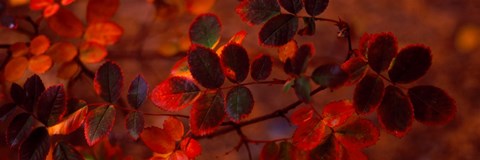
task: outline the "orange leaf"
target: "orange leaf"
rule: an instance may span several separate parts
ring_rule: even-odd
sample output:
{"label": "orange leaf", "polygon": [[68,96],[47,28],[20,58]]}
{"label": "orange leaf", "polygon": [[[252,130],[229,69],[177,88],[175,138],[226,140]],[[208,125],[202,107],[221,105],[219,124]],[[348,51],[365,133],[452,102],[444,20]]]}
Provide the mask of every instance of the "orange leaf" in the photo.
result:
{"label": "orange leaf", "polygon": [[63,79],[67,80],[72,78],[73,77],[80,71],[80,68],[76,62],[70,62],[62,64],[60,68],[58,69],[57,73],[57,77]]}
{"label": "orange leaf", "polygon": [[176,118],[170,116],[165,120],[163,124],[163,128],[167,133],[173,140],[177,141],[181,140],[182,137],[184,133],[184,126],[182,122]]}
{"label": "orange leaf", "polygon": [[209,12],[212,7],[213,7],[216,1],[217,0],[186,0],[187,6],[188,11],[193,14],[197,15]]}
{"label": "orange leaf", "polygon": [[231,37],[228,43],[221,46],[216,50],[216,54],[220,56],[222,53],[222,52],[225,47],[226,46],[231,43],[242,44],[242,43],[245,38],[247,34],[248,33],[244,30],[238,32],[233,36]]}
{"label": "orange leaf", "polygon": [[54,44],[53,44],[47,52],[47,54],[51,56],[54,62],[62,63],[72,61],[75,57],[77,54],[77,50],[76,46],[69,42],[58,42]]}
{"label": "orange leaf", "polygon": [[286,44],[282,46],[278,49],[278,56],[280,60],[280,61],[285,63],[287,59],[292,58],[293,58],[298,49],[298,46],[296,41],[295,40],[291,40]]}
{"label": "orange leaf", "polygon": [[97,43],[101,45],[110,45],[115,43],[120,38],[123,33],[123,31],[122,27],[115,23],[111,22],[97,22],[99,23],[94,23],[89,25],[86,30],[84,37],[85,38],[87,42],[93,42]]}
{"label": "orange leaf", "polygon": [[61,0],[61,4],[65,6],[70,4],[74,2],[76,0]]}
{"label": "orange leaf", "polygon": [[77,16],[76,16],[70,11],[66,9],[60,8],[57,13],[50,17],[46,18],[46,20],[50,29],[52,30],[60,36],[70,38],[77,38],[81,36],[82,36],[84,28],[83,29],[83,24]]}
{"label": "orange leaf", "polygon": [[30,0],[30,4],[29,6],[31,10],[39,10],[43,9],[49,5],[50,5],[54,3],[54,0]]}
{"label": "orange leaf", "polygon": [[12,53],[12,57],[18,57],[27,55],[29,53],[29,49],[26,44],[27,43],[22,42],[18,42],[16,43],[15,43],[10,46],[10,50]]}
{"label": "orange leaf", "polygon": [[181,148],[185,153],[188,157],[193,159],[201,154],[202,150],[200,143],[194,139],[190,138],[189,138],[181,141],[180,146]]}
{"label": "orange leaf", "polygon": [[46,18],[47,18],[57,13],[60,8],[60,5],[56,4],[58,3],[53,3],[49,5],[48,5],[43,12],[43,16]]}
{"label": "orange leaf", "polygon": [[84,43],[84,44],[80,46],[79,50],[80,58],[81,61],[87,63],[96,63],[101,61],[107,56],[107,52],[105,47],[96,43]]}
{"label": "orange leaf", "polygon": [[189,157],[182,151],[178,150],[176,151],[173,153],[172,153],[168,159],[169,160],[189,160]]}
{"label": "orange leaf", "polygon": [[28,65],[29,70],[37,74],[41,74],[44,73],[50,69],[53,63],[51,58],[49,57],[51,56],[43,55],[38,55],[40,56],[35,56],[30,59],[29,62],[29,67]]}
{"label": "orange leaf", "polygon": [[40,55],[46,52],[50,46],[50,40],[44,35],[40,35],[36,37],[30,42],[30,53],[31,53],[36,56],[36,55]]}
{"label": "orange leaf", "polygon": [[84,107],[78,110],[66,117],[62,119],[64,120],[55,125],[47,128],[50,135],[67,135],[71,133],[83,125],[83,124],[88,112],[88,106],[84,106]]}
{"label": "orange leaf", "polygon": [[114,15],[118,8],[120,4],[119,0],[89,0],[87,7],[87,21],[88,23],[105,21],[110,19]]}
{"label": "orange leaf", "polygon": [[144,129],[140,136],[143,141],[147,147],[151,149],[153,151],[162,154],[167,154],[173,152],[175,148],[175,142],[165,130],[157,127],[149,127]]}
{"label": "orange leaf", "polygon": [[323,117],[323,121],[327,126],[334,127],[341,125],[346,122],[349,117],[355,112],[353,105],[350,101],[346,100],[342,100],[342,101],[331,102],[324,107],[322,114]]}
{"label": "orange leaf", "polygon": [[12,59],[6,64],[4,72],[4,77],[5,75],[6,80],[10,81],[14,81],[19,79],[23,76],[25,71],[27,68],[28,64],[28,60],[24,57],[18,57]]}

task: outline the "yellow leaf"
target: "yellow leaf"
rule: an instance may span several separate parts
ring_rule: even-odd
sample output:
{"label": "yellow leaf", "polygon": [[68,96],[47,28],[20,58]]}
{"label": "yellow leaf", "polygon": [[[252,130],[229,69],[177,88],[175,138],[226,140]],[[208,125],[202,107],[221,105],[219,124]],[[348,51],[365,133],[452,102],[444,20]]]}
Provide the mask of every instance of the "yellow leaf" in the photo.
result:
{"label": "yellow leaf", "polygon": [[47,55],[38,55],[40,56],[35,56],[30,59],[28,67],[31,72],[38,74],[42,74],[49,70],[51,67],[53,63],[51,57]]}
{"label": "yellow leaf", "polygon": [[10,81],[14,81],[19,79],[23,76],[25,71],[27,68],[28,64],[28,60],[24,57],[17,57],[10,60],[5,67],[4,74],[6,80]]}

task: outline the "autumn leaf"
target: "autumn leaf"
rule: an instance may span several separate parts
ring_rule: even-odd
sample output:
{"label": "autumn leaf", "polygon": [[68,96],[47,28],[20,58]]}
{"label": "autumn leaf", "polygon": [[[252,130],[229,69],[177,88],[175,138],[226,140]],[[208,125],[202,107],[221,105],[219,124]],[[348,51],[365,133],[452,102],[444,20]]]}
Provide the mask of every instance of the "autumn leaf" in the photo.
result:
{"label": "autumn leaf", "polygon": [[59,122],[63,117],[63,116],[66,112],[66,98],[67,98],[65,90],[63,85],[56,85],[48,88],[41,94],[38,100],[37,107],[36,106],[37,117],[39,121],[40,121],[47,126],[52,126]]}
{"label": "autumn leaf", "polygon": [[281,46],[286,44],[291,40],[292,40],[297,31],[298,27],[298,17],[297,19],[294,15],[286,14],[280,14],[276,16],[267,21],[261,29],[259,33],[259,43],[266,46]]}
{"label": "autumn leaf", "polygon": [[284,69],[285,73],[293,75],[299,75],[305,72],[311,59],[311,58],[315,52],[314,45],[310,43],[306,43],[308,44],[301,45],[298,49],[297,51],[292,58],[287,59],[284,65]]}
{"label": "autumn leaf", "polygon": [[266,143],[263,147],[260,154],[260,160],[277,160],[279,155],[280,147],[274,142],[268,142],[270,143]]}
{"label": "autumn leaf", "polygon": [[50,29],[60,36],[68,38],[77,38],[81,36],[82,36],[84,28],[83,29],[83,24],[78,17],[73,14],[70,10],[62,8],[60,8],[57,13],[50,17],[46,18],[47,23]]}
{"label": "autumn leaf", "polygon": [[86,15],[88,23],[92,23],[106,21],[112,18],[118,9],[120,4],[120,0],[89,0],[87,6],[87,15]]}
{"label": "autumn leaf", "polygon": [[34,105],[37,103],[38,99],[38,98],[45,89],[45,87],[42,81],[38,75],[33,75],[26,80],[23,87],[26,93],[26,94],[24,105],[24,109],[25,107],[26,111],[33,112],[34,108]]}
{"label": "autumn leaf", "polygon": [[46,54],[50,56],[51,56],[52,60],[57,63],[63,63],[68,62],[73,60],[78,53],[77,51],[77,47],[71,43],[69,42],[56,42],[49,48]]}
{"label": "autumn leaf", "polygon": [[116,43],[120,38],[123,33],[124,32],[122,27],[117,24],[113,22],[107,21],[103,22],[90,23],[86,29],[84,36],[84,37],[87,42],[91,42],[96,43],[102,45],[111,45]]}
{"label": "autumn leaf", "polygon": [[362,115],[368,114],[372,112],[377,108],[380,103],[384,93],[384,84],[382,79],[376,75],[371,74],[367,74],[356,86],[354,91],[353,98],[353,103],[355,107],[356,113]]}
{"label": "autumn leaf", "polygon": [[189,36],[192,43],[193,44],[201,45],[208,48],[214,48],[218,43],[220,39],[220,35],[222,30],[222,26],[220,21],[218,17],[216,15],[212,14],[203,14],[196,17],[196,18],[191,25],[189,31]]}
{"label": "autumn leaf", "polygon": [[341,156],[340,154],[340,150],[341,144],[339,144],[338,140],[333,136],[328,136],[323,142],[311,150],[309,154],[310,159],[321,160],[339,160]]}
{"label": "autumn leaf", "polygon": [[25,90],[19,85],[16,83],[12,83],[11,87],[10,88],[10,96],[17,105],[22,105],[24,102],[26,94]]}
{"label": "autumn leaf", "polygon": [[175,147],[175,142],[170,136],[167,132],[160,128],[154,127],[146,127],[140,136],[142,140],[148,148],[149,148],[154,152],[162,154],[168,154],[174,151]]}
{"label": "autumn leaf", "polygon": [[143,113],[137,111],[133,111],[133,112],[128,113],[125,119],[126,123],[126,127],[130,136],[131,136],[133,140],[137,140],[142,132],[144,128],[144,125],[145,121],[143,115]]}
{"label": "autumn leaf", "polygon": [[424,75],[428,70],[432,62],[432,58],[430,48],[426,47],[427,46],[416,44],[418,45],[410,45],[402,49],[395,58],[392,66],[388,72],[390,79],[393,83],[409,83],[414,81],[418,79]]}
{"label": "autumn leaf", "polygon": [[6,138],[7,144],[11,147],[15,147],[21,144],[28,136],[34,127],[35,123],[34,117],[33,117],[27,113],[22,113],[20,114],[15,116],[12,121],[8,126],[7,130],[6,131]]}
{"label": "autumn leaf", "polygon": [[19,151],[18,158],[22,160],[40,159],[44,159],[46,158],[50,148],[50,138],[47,131],[45,127],[41,127],[32,131],[32,132],[28,138],[24,141],[20,147]]}
{"label": "autumn leaf", "polygon": [[123,87],[123,74],[121,68],[116,63],[111,61],[108,61],[101,66],[100,67],[95,74],[94,81],[94,88],[97,94],[101,96],[104,100],[111,103],[115,103],[120,97],[121,92]]}
{"label": "autumn leaf", "polygon": [[450,122],[454,117],[456,113],[456,105],[454,100],[443,90],[437,87],[428,85],[422,85],[413,87],[408,90],[408,95],[413,106],[414,110],[415,119],[420,122],[424,124],[431,125],[444,125]]}
{"label": "autumn leaf", "polygon": [[307,13],[311,16],[316,16],[324,12],[328,5],[329,1],[330,0],[303,0],[305,5],[305,9]]}
{"label": "autumn leaf", "polygon": [[384,33],[374,34],[370,36],[370,40],[368,42],[368,48],[366,49],[368,61],[369,66],[376,72],[379,73],[385,70],[389,67],[392,60],[395,56],[397,53],[397,47],[398,49],[397,43],[398,43],[396,38],[392,33],[388,32],[389,33]]}
{"label": "autumn leaf", "polygon": [[308,121],[313,117],[314,111],[311,107],[305,106],[306,107],[301,107],[296,110],[292,113],[290,117],[290,121],[295,125],[300,125]]}
{"label": "autumn leaf", "polygon": [[33,57],[29,60],[28,69],[34,73],[37,74],[42,74],[49,70],[52,67],[53,63],[52,59],[47,55],[39,55]]}
{"label": "autumn leaf", "polygon": [[6,80],[11,81],[15,81],[23,77],[24,74],[26,69],[27,69],[29,63],[28,59],[24,57],[16,57],[7,62],[7,63],[4,69],[4,75]]}
{"label": "autumn leaf", "polygon": [[178,119],[174,117],[170,116],[163,122],[163,129],[172,139],[176,141],[180,141],[182,138],[184,134],[184,126],[182,122]]}
{"label": "autumn leaf", "polygon": [[100,106],[89,112],[86,118],[85,127],[84,131],[85,137],[89,146],[93,146],[94,145],[109,134],[113,127],[115,121],[116,111],[115,107],[113,105],[110,105],[106,106]]}
{"label": "autumn leaf", "polygon": [[402,90],[394,86],[388,86],[385,90],[385,94],[379,107],[378,106],[377,115],[378,119],[382,127],[386,129],[389,133],[399,138],[401,138],[406,135],[410,128],[413,122],[413,116],[414,116],[412,104],[411,104],[409,99]]}
{"label": "autumn leaf", "polygon": [[77,75],[81,69],[77,62],[70,61],[72,62],[63,63],[60,67],[57,72],[57,77],[66,80],[68,80]]}
{"label": "autumn leaf", "polygon": [[350,101],[346,100],[342,100],[340,101],[336,101],[328,103],[323,109],[322,112],[323,121],[327,126],[332,127],[336,127],[344,124],[353,114],[355,110],[354,109],[353,105]]}
{"label": "autumn leaf", "polygon": [[202,150],[200,143],[196,140],[191,138],[185,138],[187,139],[183,139],[180,143],[180,147],[189,158],[195,158],[201,154]]}
{"label": "autumn leaf", "polygon": [[14,103],[5,103],[7,104],[3,104],[0,108],[0,122],[4,122],[6,118],[10,116],[15,110],[15,108],[18,106]]}
{"label": "autumn leaf", "polygon": [[190,125],[192,133],[196,135],[205,135],[213,132],[216,128],[220,126],[224,119],[226,115],[224,109],[225,102],[224,101],[224,97],[221,90],[217,90],[219,91],[208,93],[202,94],[194,104],[192,109],[190,113]]}
{"label": "autumn leaf", "polygon": [[379,131],[371,121],[367,119],[359,118],[358,119],[337,128],[335,128],[335,136],[343,145],[347,147],[360,148],[364,148],[375,144],[379,139]]}
{"label": "autumn leaf", "polygon": [[236,83],[240,83],[244,81],[247,77],[250,68],[249,64],[249,60],[247,52],[244,47],[238,44],[234,43],[229,43],[231,44],[226,45],[223,50],[220,56],[221,64],[222,64],[222,68],[226,77],[232,82]]}
{"label": "autumn leaf", "polygon": [[316,31],[316,27],[315,18],[313,17],[304,17],[303,19],[302,17],[304,24],[304,28],[300,29],[298,32],[299,35],[304,36],[310,36],[314,35]]}
{"label": "autumn leaf", "polygon": [[288,44],[283,45],[278,48],[278,57],[281,62],[285,63],[287,59],[292,59],[295,55],[298,49],[298,47],[297,43],[293,38],[292,40],[287,43]]}
{"label": "autumn leaf", "polygon": [[102,61],[107,55],[107,52],[106,47],[96,43],[83,43],[79,48],[79,56],[81,61],[85,63],[97,63]]}
{"label": "autumn leaf", "polygon": [[274,16],[280,14],[280,7],[276,0],[245,0],[240,3],[236,8],[236,13],[241,17],[244,22],[246,22],[251,25],[257,25],[262,23],[268,20]]}
{"label": "autumn leaf", "polygon": [[312,76],[312,80],[316,83],[322,86],[328,87],[334,89],[342,86],[348,79],[348,74],[342,69],[340,65],[336,64],[325,64],[318,67],[313,71]]}
{"label": "autumn leaf", "polygon": [[295,93],[299,99],[300,100],[306,103],[309,103],[311,99],[310,92],[311,92],[311,88],[310,83],[308,78],[304,76],[303,76],[295,79],[294,84]]}
{"label": "autumn leaf", "polygon": [[345,81],[345,85],[352,85],[357,83],[361,80],[362,80],[365,75],[367,74],[368,70],[368,64],[363,58],[359,57],[354,57],[352,58],[351,58],[342,64],[341,65],[341,69],[347,73],[348,74],[348,78],[346,82]]}
{"label": "autumn leaf", "polygon": [[325,126],[318,117],[312,117],[311,119],[304,123],[298,126],[298,127],[295,131],[292,138],[293,140],[293,144],[297,147],[304,150],[310,150],[312,149],[322,142],[322,140],[326,131]]}
{"label": "autumn leaf", "polygon": [[238,123],[239,122],[250,114],[253,108],[254,104],[254,100],[250,90],[247,87],[243,86],[240,86],[230,89],[225,99],[226,103],[225,110],[227,114],[230,118],[233,121]]}
{"label": "autumn leaf", "polygon": [[77,110],[71,114],[67,116],[60,122],[52,126],[48,127],[48,131],[50,135],[67,135],[71,133],[81,127],[85,121],[88,111],[88,106],[85,105],[85,106]]}
{"label": "autumn leaf", "polygon": [[293,14],[297,14],[301,9],[302,11],[303,5],[303,4],[301,0],[278,0],[279,3],[284,9]]}
{"label": "autumn leaf", "polygon": [[154,88],[152,92],[150,97],[152,102],[158,107],[164,110],[169,111],[178,111],[186,107],[194,102],[197,96],[200,92],[200,90],[193,81],[187,78],[183,77],[179,77],[173,76],[175,77],[170,77],[159,84]]}
{"label": "autumn leaf", "polygon": [[60,143],[57,143],[53,152],[53,159],[56,160],[83,160],[84,158],[74,147],[69,144],[62,142],[58,142]]}
{"label": "autumn leaf", "polygon": [[147,98],[148,88],[148,84],[142,75],[138,75],[131,83],[127,95],[129,104],[133,107],[137,109],[141,106],[146,99]]}
{"label": "autumn leaf", "polygon": [[264,54],[259,54],[253,61],[251,67],[251,76],[254,80],[258,81],[267,79],[270,75],[272,71],[273,63],[272,57],[268,55]]}
{"label": "autumn leaf", "polygon": [[32,39],[30,43],[30,53],[36,56],[36,55],[40,55],[43,54],[49,49],[50,45],[50,40],[44,35],[39,35]]}
{"label": "autumn leaf", "polygon": [[210,89],[219,88],[224,82],[225,77],[222,70],[220,62],[220,58],[211,50],[207,48],[195,45],[190,49],[188,56],[188,63],[190,71],[194,79],[203,86]]}

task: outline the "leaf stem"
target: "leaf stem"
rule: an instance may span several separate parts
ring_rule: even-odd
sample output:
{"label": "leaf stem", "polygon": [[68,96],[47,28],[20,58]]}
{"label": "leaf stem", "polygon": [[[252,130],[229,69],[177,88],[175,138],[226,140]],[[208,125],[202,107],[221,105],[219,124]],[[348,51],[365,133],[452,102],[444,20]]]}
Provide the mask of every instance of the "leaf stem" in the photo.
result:
{"label": "leaf stem", "polygon": [[274,79],[273,80],[267,81],[256,81],[244,83],[236,84],[229,86],[222,87],[219,89],[228,89],[233,88],[239,86],[243,86],[259,84],[271,84],[269,85],[278,84],[283,84],[287,81],[284,80]]}

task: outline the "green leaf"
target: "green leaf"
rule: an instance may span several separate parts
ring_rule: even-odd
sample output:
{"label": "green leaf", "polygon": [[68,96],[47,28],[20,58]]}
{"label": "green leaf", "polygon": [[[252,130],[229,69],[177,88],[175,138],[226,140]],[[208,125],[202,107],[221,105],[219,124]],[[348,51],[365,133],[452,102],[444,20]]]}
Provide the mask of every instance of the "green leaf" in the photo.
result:
{"label": "green leaf", "polygon": [[196,18],[191,25],[189,31],[190,41],[191,39],[192,44],[196,44],[201,45],[208,48],[214,48],[218,43],[220,39],[221,35],[222,26],[220,21],[216,15],[212,14],[203,14],[196,17]]}
{"label": "green leaf", "polygon": [[152,92],[150,97],[152,102],[157,106],[162,109],[168,111],[178,111],[184,108],[193,103],[193,102],[199,94],[200,90],[193,81],[187,78],[183,77],[169,77],[168,79],[162,82],[155,87]]}
{"label": "green leaf", "polygon": [[123,86],[123,74],[121,68],[115,63],[111,61],[107,61],[98,69],[95,75],[94,82],[94,88],[97,94],[101,96],[104,100],[111,103],[115,103],[120,97]]}
{"label": "green leaf", "polygon": [[259,33],[259,40],[260,44],[268,46],[281,46],[289,42],[295,35],[297,31],[298,27],[298,18],[293,15],[289,14],[281,14],[274,17],[267,21],[261,29]]}
{"label": "green leaf", "polygon": [[232,121],[237,122],[244,118],[250,114],[253,108],[254,104],[254,100],[252,95],[249,89],[243,86],[239,86],[234,88],[233,88],[227,93],[226,102],[226,106],[225,110],[228,115]]}
{"label": "green leaf", "polygon": [[274,0],[243,0],[236,8],[236,13],[239,14],[243,21],[246,22],[251,25],[257,25],[262,23],[268,20],[274,16],[280,14],[281,9],[280,8],[279,4]]}
{"label": "green leaf", "polygon": [[224,108],[225,103],[224,101],[224,97],[221,90],[216,90],[218,91],[202,94],[194,104],[192,109],[190,113],[191,114],[190,119],[191,130],[193,134],[198,135],[205,135],[213,132],[216,128],[220,126],[226,116]]}
{"label": "green leaf", "polygon": [[45,127],[41,127],[32,131],[32,132],[29,137],[25,140],[20,147],[19,154],[19,159],[22,160],[33,160],[46,159],[48,153],[50,148],[50,138],[48,132]]}
{"label": "green leaf", "polygon": [[126,126],[128,130],[129,135],[135,140],[137,140],[142,132],[144,128],[144,122],[145,124],[144,118],[142,113],[137,111],[132,111],[134,112],[130,112],[126,117]]}
{"label": "green leaf", "polygon": [[190,50],[188,56],[188,62],[191,73],[193,78],[199,83],[203,86],[210,89],[219,88],[224,82],[225,77],[221,68],[220,59],[215,52],[210,49],[196,45],[194,45]]}
{"label": "green leaf", "polygon": [[68,144],[63,142],[59,142],[55,147],[53,154],[53,156],[54,160],[83,160],[84,158],[74,147]]}
{"label": "green leaf", "polygon": [[43,92],[39,98],[36,111],[38,120],[40,121],[47,126],[51,126],[59,122],[63,117],[66,112],[66,94],[63,85],[56,85],[48,88]]}
{"label": "green leaf", "polygon": [[311,87],[309,81],[310,80],[306,77],[302,76],[303,77],[296,78],[294,84],[295,94],[296,92],[297,97],[301,100],[306,103],[309,103],[311,99],[310,95]]}
{"label": "green leaf", "polygon": [[147,83],[142,75],[138,75],[131,83],[129,89],[127,97],[128,97],[128,101],[130,105],[137,109],[141,106],[147,97],[148,89],[148,83]]}
{"label": "green leaf", "polygon": [[85,127],[84,131],[85,137],[89,146],[93,146],[94,145],[109,134],[113,127],[115,121],[116,111],[114,106],[113,105],[109,105],[107,106],[101,106],[91,111],[90,112],[87,116]]}

